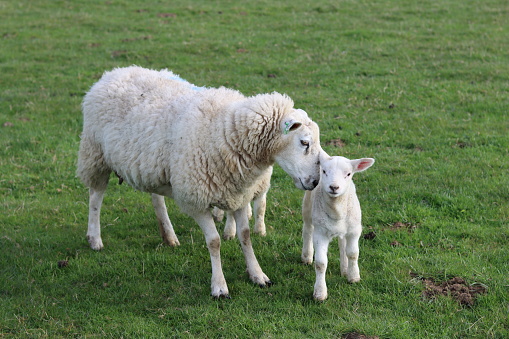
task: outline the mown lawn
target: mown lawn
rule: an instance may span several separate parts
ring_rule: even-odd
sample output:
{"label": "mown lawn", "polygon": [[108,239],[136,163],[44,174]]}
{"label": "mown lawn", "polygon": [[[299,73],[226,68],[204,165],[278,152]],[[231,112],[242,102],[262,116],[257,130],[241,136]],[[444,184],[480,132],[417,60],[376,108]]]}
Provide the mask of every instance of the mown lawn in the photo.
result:
{"label": "mown lawn", "polygon": [[[156,1],[0,1],[0,337],[193,337],[323,338],[365,335],[374,338],[509,338],[509,67],[509,2],[502,0],[429,0],[257,1]],[[322,303],[313,301],[314,268],[300,264],[302,191],[295,189],[289,176],[276,166],[268,199],[266,238],[253,236],[254,250],[264,271],[276,284],[263,290],[249,282],[238,240],[222,243],[223,266],[232,300],[215,300],[210,297],[210,259],[200,228],[170,201],[169,212],[182,246],[175,248],[162,246],[149,196],[122,185],[112,175],[102,214],[104,251],[92,252],[86,241],[88,191],[74,175],[82,121],[80,106],[84,94],[105,70],[134,64],[153,69],[167,68],[199,86],[228,86],[248,95],[275,91],[286,93],[320,125],[323,148],[331,155],[376,158],[375,166],[355,177],[363,212],[364,235],[360,243],[361,283],[351,285],[340,275],[338,246],[330,246],[327,279],[330,299]],[[464,288],[485,292],[474,295],[471,304],[456,301],[454,289],[439,296],[432,287],[460,277]]]}

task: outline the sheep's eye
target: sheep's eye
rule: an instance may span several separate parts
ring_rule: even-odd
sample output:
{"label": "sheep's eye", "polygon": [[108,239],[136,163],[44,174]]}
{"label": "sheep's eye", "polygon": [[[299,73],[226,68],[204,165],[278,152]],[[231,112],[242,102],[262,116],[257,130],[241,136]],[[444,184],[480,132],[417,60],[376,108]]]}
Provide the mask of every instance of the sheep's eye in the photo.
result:
{"label": "sheep's eye", "polygon": [[301,140],[301,144],[304,146],[308,147],[309,146],[309,142],[305,140]]}
{"label": "sheep's eye", "polygon": [[324,170],[322,170],[323,174],[326,174],[326,171]]}

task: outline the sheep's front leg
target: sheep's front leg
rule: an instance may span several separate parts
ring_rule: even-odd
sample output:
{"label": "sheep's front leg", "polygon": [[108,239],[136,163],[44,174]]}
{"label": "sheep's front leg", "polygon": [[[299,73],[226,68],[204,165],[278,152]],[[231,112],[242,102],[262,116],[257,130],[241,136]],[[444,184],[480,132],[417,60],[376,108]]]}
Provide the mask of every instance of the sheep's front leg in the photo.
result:
{"label": "sheep's front leg", "polygon": [[254,210],[254,233],[258,234],[262,236],[266,236],[266,227],[264,219],[265,214],[266,210],[266,198],[267,192],[265,192],[254,200],[253,204]]}
{"label": "sheep's front leg", "polygon": [[347,279],[350,283],[360,282],[360,273],[358,265],[359,251],[359,246],[358,244],[361,233],[359,226],[359,231],[352,233],[346,235],[346,257],[348,258]]}
{"label": "sheep's front leg", "polygon": [[316,281],[315,281],[313,297],[318,301],[322,301],[326,299],[328,295],[325,277],[328,261],[327,255],[330,239],[324,235],[319,232],[315,230],[313,234],[313,239],[315,250],[315,263]]}
{"label": "sheep's front leg", "polygon": [[163,196],[155,194],[151,195],[152,200],[159,226],[160,234],[163,240],[167,245],[172,246],[176,246],[180,245],[179,241],[175,233],[171,222],[168,216],[167,210]]}
{"label": "sheep's front leg", "polygon": [[221,259],[220,254],[221,240],[214,223],[211,213],[207,211],[208,212],[203,212],[193,216],[195,220],[199,225],[205,236],[206,243],[210,254],[212,268],[211,291],[211,295],[216,298],[229,298],[229,293],[222,269]]}
{"label": "sheep's front leg", "polygon": [[87,239],[90,245],[93,250],[100,250],[104,248],[101,236],[100,219],[100,215],[102,203],[104,195],[106,188],[102,189],[96,189],[90,188],[89,193],[89,215],[88,224]]}
{"label": "sheep's front leg", "polygon": [[248,206],[244,207],[234,212],[237,230],[237,235],[240,241],[241,245],[245,258],[248,273],[252,281],[262,287],[268,286],[272,284],[269,278],[265,275],[260,266],[257,260],[252,247],[252,243],[250,237],[250,232],[248,220]]}
{"label": "sheep's front leg", "polygon": [[307,264],[311,264],[313,260],[313,231],[314,227],[312,223],[312,208],[311,193],[307,191],[304,196],[303,201],[302,209],[303,225],[302,233],[303,243],[302,253],[301,258],[303,263]]}

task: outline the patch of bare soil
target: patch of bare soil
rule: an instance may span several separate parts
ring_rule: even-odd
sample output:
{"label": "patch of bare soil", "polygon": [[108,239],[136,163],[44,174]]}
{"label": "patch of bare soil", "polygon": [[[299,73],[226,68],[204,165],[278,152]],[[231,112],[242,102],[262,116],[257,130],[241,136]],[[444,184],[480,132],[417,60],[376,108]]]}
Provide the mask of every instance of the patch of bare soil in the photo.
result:
{"label": "patch of bare soil", "polygon": [[344,334],[342,338],[345,339],[379,339],[379,337],[377,336],[369,336],[355,332]]}
{"label": "patch of bare soil", "polygon": [[326,145],[328,145],[336,147],[343,147],[347,144],[344,141],[338,138],[339,139],[334,139],[326,142]]}
{"label": "patch of bare soil", "polygon": [[[438,295],[442,295],[451,297],[457,301],[462,305],[467,306],[472,306],[478,294],[485,294],[487,290],[486,286],[479,284],[468,284],[462,277],[455,277],[443,282],[435,282],[433,278],[427,278],[419,277],[423,281],[425,288],[422,294],[426,299],[435,299]],[[418,275],[412,272],[413,277],[418,277]]]}
{"label": "patch of bare soil", "polygon": [[416,224],[411,223],[409,222],[405,223],[401,222],[396,222],[389,228],[394,231],[398,230],[405,229],[410,232],[416,229],[419,225],[418,223]]}

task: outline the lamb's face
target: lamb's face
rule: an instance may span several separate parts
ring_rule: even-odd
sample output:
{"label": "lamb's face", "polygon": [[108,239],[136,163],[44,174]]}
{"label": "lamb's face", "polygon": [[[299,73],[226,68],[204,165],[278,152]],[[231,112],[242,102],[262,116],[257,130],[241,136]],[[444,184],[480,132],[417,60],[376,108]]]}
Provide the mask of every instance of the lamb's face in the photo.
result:
{"label": "lamb's face", "polygon": [[330,157],[323,153],[320,160],[321,166],[321,171],[320,184],[323,190],[331,197],[338,197],[345,194],[352,181],[353,174],[357,172],[366,170],[368,168],[374,163],[374,159],[370,158],[365,158],[352,160],[339,156]]}
{"label": "lamb's face", "polygon": [[275,157],[276,162],[283,168],[283,170],[291,176],[297,188],[307,190],[312,190],[317,186],[320,177],[319,156],[322,151],[319,140],[319,130],[318,125],[308,118],[307,114],[302,110],[293,110],[292,114],[284,120],[281,127],[283,146]]}

